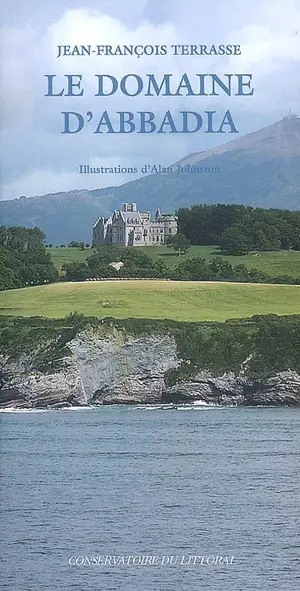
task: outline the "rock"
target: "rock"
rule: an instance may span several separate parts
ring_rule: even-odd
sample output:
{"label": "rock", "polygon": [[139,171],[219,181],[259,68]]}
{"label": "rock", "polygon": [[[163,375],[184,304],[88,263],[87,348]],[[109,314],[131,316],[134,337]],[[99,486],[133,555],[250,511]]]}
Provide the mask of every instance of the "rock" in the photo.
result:
{"label": "rock", "polygon": [[253,406],[264,405],[283,405],[294,406],[300,404],[300,377],[296,372],[290,371],[284,371],[286,372],[281,372],[272,377],[262,380],[257,381],[252,383],[252,387],[245,397],[245,404]]}
{"label": "rock", "polygon": [[142,378],[144,377],[132,377],[122,380],[114,386],[108,386],[96,391],[91,403],[96,404],[158,404],[162,402],[165,389],[165,383],[163,377]]}
{"label": "rock", "polygon": [[247,375],[247,364],[250,358],[245,359],[237,375],[231,372],[219,376],[205,370],[197,371],[189,380],[180,382],[172,386],[168,385],[168,371],[178,369],[182,362],[178,357],[175,339],[170,335],[151,334],[138,337],[129,336],[116,331],[105,337],[92,329],[87,329],[67,344],[72,354],[62,360],[58,369],[49,373],[37,372],[34,367],[34,357],[11,360],[6,356],[0,356],[0,408],[59,408],[71,406],[126,404],[188,403],[196,401],[202,401],[209,404],[258,406],[263,405],[287,405],[292,406],[300,404],[300,376],[295,371],[284,371],[268,377]]}

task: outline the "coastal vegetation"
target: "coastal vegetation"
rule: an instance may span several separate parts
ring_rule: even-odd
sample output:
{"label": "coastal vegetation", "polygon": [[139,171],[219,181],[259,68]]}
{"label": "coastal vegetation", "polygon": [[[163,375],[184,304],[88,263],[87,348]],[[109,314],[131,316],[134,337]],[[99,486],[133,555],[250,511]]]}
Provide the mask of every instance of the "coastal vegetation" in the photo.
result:
{"label": "coastal vegetation", "polygon": [[9,355],[10,359],[17,359],[28,355],[31,370],[36,369],[46,373],[60,367],[60,360],[71,353],[68,344],[75,336],[83,331],[89,331],[92,338],[112,339],[120,343],[120,347],[131,337],[139,337],[145,335],[168,335],[175,339],[178,357],[182,360],[182,364],[168,372],[167,380],[169,385],[187,379],[199,370],[205,369],[217,375],[231,371],[237,374],[242,370],[246,375],[261,378],[287,370],[300,372],[299,344],[300,340],[300,316],[277,316],[273,315],[257,316],[246,319],[231,319],[224,322],[178,322],[171,320],[161,320],[132,318],[120,319],[108,317],[100,319],[73,313],[65,317],[58,319],[33,317],[27,318],[8,316],[0,316],[0,354]]}

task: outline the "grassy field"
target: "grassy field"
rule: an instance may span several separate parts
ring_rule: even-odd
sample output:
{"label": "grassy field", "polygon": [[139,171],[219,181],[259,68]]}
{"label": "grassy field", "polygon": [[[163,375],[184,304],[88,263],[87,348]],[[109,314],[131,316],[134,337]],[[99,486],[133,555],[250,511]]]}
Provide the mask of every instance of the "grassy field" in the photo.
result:
{"label": "grassy field", "polygon": [[91,249],[86,249],[83,251],[78,248],[74,248],[64,247],[66,248],[56,247],[58,248],[52,247],[54,248],[47,248],[47,251],[50,252],[52,260],[57,269],[60,271],[63,264],[72,262],[83,261],[92,253]]}
{"label": "grassy field", "polygon": [[[272,276],[287,275],[300,278],[300,251],[280,251],[276,252],[251,253],[241,256],[221,256],[224,258],[234,265],[239,264],[244,264],[249,268],[256,268]],[[167,264],[171,266],[178,264],[178,257],[171,248],[164,247],[145,247],[145,252],[157,260],[162,260]],[[211,261],[215,257],[220,256],[220,252],[217,246],[192,246],[181,259],[196,257],[201,257]]]}
{"label": "grassy field", "polygon": [[[300,251],[280,251],[277,252],[250,253],[244,256],[229,256],[223,257],[233,264],[243,263],[249,268],[254,267],[272,276],[287,275],[300,278]],[[49,251],[56,267],[60,270],[63,263],[77,261],[82,261],[92,253],[91,249],[85,249],[84,251],[74,248],[50,248]],[[168,266],[173,266],[178,263],[178,256],[172,249],[162,246],[157,247],[143,247],[143,251],[156,260],[163,260]],[[188,251],[186,255],[179,258],[179,260],[185,260],[186,258],[201,257],[210,260],[220,254],[218,248],[214,246],[193,246]]]}
{"label": "grassy field", "polygon": [[155,319],[171,319],[181,321],[200,321],[204,320],[221,321],[231,318],[240,318],[260,314],[274,314],[283,315],[300,313],[300,286],[220,283],[149,281],[131,281],[72,283],[61,283],[0,292],[0,313],[21,316],[31,316],[62,317],[75,310],[86,315],[121,318],[131,317]]}

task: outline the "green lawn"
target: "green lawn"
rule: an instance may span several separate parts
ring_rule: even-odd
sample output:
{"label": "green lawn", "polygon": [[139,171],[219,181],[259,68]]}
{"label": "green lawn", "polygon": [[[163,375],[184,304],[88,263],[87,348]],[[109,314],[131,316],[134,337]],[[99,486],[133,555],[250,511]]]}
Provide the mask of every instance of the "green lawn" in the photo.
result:
{"label": "green lawn", "polygon": [[143,280],[139,281],[123,281],[72,283],[61,283],[0,292],[0,313],[21,316],[29,316],[38,315],[50,317],[62,317],[75,310],[85,314],[101,317],[110,316],[118,318],[130,317],[156,319],[171,319],[181,321],[199,321],[206,320],[223,321],[230,318],[239,318],[272,313],[280,315],[300,313],[300,286],[247,284],[184,282],[152,281]]}
{"label": "green lawn", "polygon": [[58,270],[61,271],[61,268],[64,263],[83,261],[92,253],[91,249],[86,249],[83,251],[78,248],[74,248],[64,247],[66,248],[56,247],[58,248],[52,247],[54,248],[47,248],[47,251],[50,252],[52,261]]}
{"label": "green lawn", "polygon": [[[287,275],[300,278],[300,251],[279,251],[275,252],[249,253],[243,256],[227,256],[221,255],[224,258],[234,265],[240,264],[244,264],[249,268],[256,268],[272,276]],[[144,251],[156,260],[162,260],[168,265],[173,266],[178,263],[178,256],[173,250],[164,246],[158,247],[145,247]],[[192,246],[187,252],[186,256],[181,256],[179,260],[185,260],[185,258],[200,257],[210,260],[216,257],[220,256],[220,252],[217,246]]]}
{"label": "green lawn", "polygon": [[[235,264],[243,263],[249,268],[254,267],[272,276],[286,275],[300,278],[300,251],[281,251],[277,252],[250,253],[244,256],[224,256],[230,263]],[[189,249],[186,255],[179,258],[173,250],[164,246],[143,247],[143,251],[156,260],[163,260],[168,266],[173,266],[177,264],[178,260],[185,260],[185,258],[202,257],[208,260],[220,255],[218,247],[212,246],[194,246]],[[74,248],[50,248],[48,250],[56,267],[60,270],[63,263],[77,261],[82,261],[92,253],[91,249],[85,249],[84,251]]]}

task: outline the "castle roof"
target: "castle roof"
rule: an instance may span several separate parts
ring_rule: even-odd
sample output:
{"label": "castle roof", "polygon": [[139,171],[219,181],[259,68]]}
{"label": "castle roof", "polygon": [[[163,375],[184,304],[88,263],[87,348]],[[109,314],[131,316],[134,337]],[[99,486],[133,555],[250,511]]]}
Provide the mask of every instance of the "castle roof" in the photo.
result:
{"label": "castle roof", "polygon": [[161,223],[165,221],[177,221],[177,217],[172,214],[168,213],[161,213],[160,209],[157,210],[154,218],[155,219],[151,218],[151,211],[144,212],[140,212],[137,210],[130,211],[118,209],[114,211],[113,217],[105,218],[103,216],[99,217],[95,223],[94,222],[93,228],[96,228],[100,223],[105,224],[112,224],[115,220],[121,219],[128,226],[133,226],[137,225],[141,226],[147,221],[153,224],[157,223]]}
{"label": "castle roof", "polygon": [[93,228],[96,228],[98,226],[100,222],[104,223],[104,224],[108,222],[111,223],[111,218],[106,218],[102,216],[100,216],[93,225]]}
{"label": "castle roof", "polygon": [[127,225],[140,225],[142,224],[142,220],[139,212],[135,211],[134,212],[130,211],[126,211],[118,210],[114,214],[118,214]]}
{"label": "castle roof", "polygon": [[101,220],[103,220],[103,218],[101,215],[95,222],[93,225],[93,228],[96,228]]}

